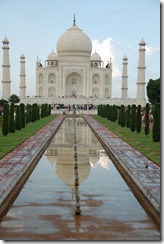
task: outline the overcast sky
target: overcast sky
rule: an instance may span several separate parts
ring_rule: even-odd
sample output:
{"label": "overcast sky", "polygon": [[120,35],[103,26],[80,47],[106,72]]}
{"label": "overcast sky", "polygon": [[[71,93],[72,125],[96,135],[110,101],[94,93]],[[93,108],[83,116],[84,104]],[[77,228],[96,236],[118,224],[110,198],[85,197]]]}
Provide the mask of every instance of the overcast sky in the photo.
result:
{"label": "overcast sky", "polygon": [[[146,43],[146,83],[151,79],[156,79],[160,77],[160,0],[100,0],[47,0],[0,0],[0,39],[2,42],[6,34],[10,42],[10,58],[11,94],[19,94],[20,57],[23,52],[26,58],[26,94],[30,96],[35,96],[36,92],[36,71],[35,73],[37,55],[43,63],[53,48],[56,53],[56,44],[58,39],[66,30],[72,26],[73,22],[73,15],[76,15],[76,25],[85,32],[91,40],[93,45],[93,51],[99,53],[105,65],[111,56],[113,64],[113,82],[112,97],[121,97],[122,67],[122,60],[125,54],[128,58],[128,97],[136,97],[136,90],[139,42],[143,38]],[[0,53],[1,66],[3,56],[2,47]],[[0,98],[2,95],[2,82],[0,85]],[[0,71],[0,80],[2,80],[2,65]]]}

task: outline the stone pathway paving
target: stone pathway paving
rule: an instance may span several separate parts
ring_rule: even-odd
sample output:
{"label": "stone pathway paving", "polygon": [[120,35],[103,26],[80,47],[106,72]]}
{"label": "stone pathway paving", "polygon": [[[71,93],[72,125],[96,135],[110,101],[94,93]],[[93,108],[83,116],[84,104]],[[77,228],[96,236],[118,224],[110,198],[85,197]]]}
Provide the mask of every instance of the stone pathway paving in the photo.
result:
{"label": "stone pathway paving", "polygon": [[160,214],[160,167],[156,165],[150,160],[142,154],[136,150],[113,133],[99,123],[90,116],[85,114],[84,117],[93,129],[98,136],[102,139],[105,144],[110,150],[115,157],[119,162],[124,169],[133,180],[149,201]]}

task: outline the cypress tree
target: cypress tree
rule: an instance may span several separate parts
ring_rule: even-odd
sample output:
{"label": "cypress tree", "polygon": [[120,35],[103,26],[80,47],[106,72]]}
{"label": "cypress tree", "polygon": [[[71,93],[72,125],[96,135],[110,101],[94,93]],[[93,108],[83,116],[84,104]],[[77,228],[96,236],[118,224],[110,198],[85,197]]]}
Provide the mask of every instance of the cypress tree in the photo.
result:
{"label": "cypress tree", "polygon": [[120,110],[120,123],[121,127],[125,127],[125,109],[124,105],[121,105]]}
{"label": "cypress tree", "polygon": [[117,106],[115,105],[112,106],[113,112],[113,116],[112,121],[115,122],[117,120],[118,116]]}
{"label": "cypress tree", "polygon": [[26,123],[27,125],[30,121],[29,120],[29,104],[27,104],[25,117]]}
{"label": "cypress tree", "polygon": [[29,108],[29,122],[32,122],[32,105],[30,103]]}
{"label": "cypress tree", "polygon": [[131,118],[130,121],[130,128],[133,133],[135,131],[136,119],[136,106],[134,103],[132,106]]}
{"label": "cypress tree", "polygon": [[37,105],[35,102],[32,106],[32,113],[31,122],[35,122],[36,121],[38,117],[38,112]]}
{"label": "cypress tree", "polygon": [[121,116],[120,112],[121,114],[121,109],[119,109],[118,116],[118,123],[120,126],[121,122]]}
{"label": "cypress tree", "polygon": [[31,122],[35,122],[35,107],[33,103],[32,105],[32,111]]}
{"label": "cypress tree", "polygon": [[41,118],[45,117],[44,116],[44,104],[42,104],[41,107]]}
{"label": "cypress tree", "polygon": [[37,106],[37,120],[40,120],[40,109],[38,105]]}
{"label": "cypress tree", "polygon": [[17,130],[21,130],[21,120],[20,109],[18,105],[16,109],[16,113],[15,126],[16,131]]}
{"label": "cypress tree", "polygon": [[104,119],[105,115],[105,105],[103,103],[102,108],[102,115],[101,115]]}
{"label": "cypress tree", "polygon": [[130,123],[131,109],[131,105],[128,105],[127,113],[126,122],[126,127],[129,128],[130,127]]}
{"label": "cypress tree", "polygon": [[8,133],[9,131],[9,104],[8,103],[4,103],[3,106],[3,114],[2,129],[2,133],[5,137]]}
{"label": "cypress tree", "polygon": [[21,127],[24,128],[25,128],[25,106],[22,102],[20,105],[20,109],[21,121]]}
{"label": "cypress tree", "polygon": [[114,111],[113,106],[111,104],[109,107],[109,120],[112,121],[113,121]]}
{"label": "cypress tree", "polygon": [[14,104],[12,101],[10,108],[10,116],[9,127],[9,131],[10,133],[14,133],[15,132],[15,128],[14,113]]}
{"label": "cypress tree", "polygon": [[99,112],[100,114],[100,105],[98,105],[97,108],[97,114],[100,115]]}
{"label": "cypress tree", "polygon": [[48,104],[46,102],[45,107],[45,117],[49,116],[48,115]]}
{"label": "cypress tree", "polygon": [[138,105],[137,109],[136,122],[136,130],[138,134],[141,130],[141,122],[142,124],[141,117],[141,105]]}
{"label": "cypress tree", "polygon": [[110,105],[108,103],[106,106],[106,117],[109,121],[110,113]]}
{"label": "cypress tree", "polygon": [[49,112],[48,114],[50,117],[51,113],[51,105],[49,103]]}
{"label": "cypress tree", "polygon": [[149,133],[149,103],[146,103],[146,107],[145,120],[145,128],[144,129],[146,137]]}
{"label": "cypress tree", "polygon": [[152,135],[153,133],[153,141],[155,142],[159,142],[160,140],[160,104],[158,103],[156,103],[154,107],[153,114],[153,128],[152,133],[153,131]]}

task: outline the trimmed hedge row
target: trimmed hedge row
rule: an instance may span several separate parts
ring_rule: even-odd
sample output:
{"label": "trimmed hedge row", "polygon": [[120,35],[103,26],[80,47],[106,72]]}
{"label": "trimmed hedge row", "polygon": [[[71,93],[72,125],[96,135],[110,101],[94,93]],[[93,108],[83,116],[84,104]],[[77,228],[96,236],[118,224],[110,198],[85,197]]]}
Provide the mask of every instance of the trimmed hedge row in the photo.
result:
{"label": "trimmed hedge row", "polygon": [[13,133],[17,130],[22,130],[20,129],[25,128],[26,124],[30,123],[31,122],[35,122],[35,121],[48,116],[51,115],[51,105],[46,104],[42,104],[41,108],[40,110],[39,106],[35,103],[31,105],[29,104],[28,103],[26,107],[22,102],[19,106],[18,104],[14,110],[14,103],[11,103],[10,108],[8,103],[6,103],[3,105],[3,109],[2,128],[2,133],[5,137],[8,133]]}
{"label": "trimmed hedge row", "polygon": [[[135,104],[131,105],[129,105],[126,107],[123,105],[119,106],[106,104],[107,105],[98,105],[98,115],[102,117],[106,117],[109,121],[110,120],[114,122],[117,121],[120,126],[130,128],[131,132],[137,131],[135,132],[140,133],[142,125],[142,114],[141,105],[136,106]],[[153,127],[152,131],[153,137],[153,141],[156,142],[160,141],[160,104],[156,104],[154,105],[153,118]],[[146,107],[146,112],[144,121],[145,125],[144,129],[146,137],[149,133],[149,129],[150,131],[149,124],[150,124],[149,117],[150,110],[149,105],[147,102]]]}

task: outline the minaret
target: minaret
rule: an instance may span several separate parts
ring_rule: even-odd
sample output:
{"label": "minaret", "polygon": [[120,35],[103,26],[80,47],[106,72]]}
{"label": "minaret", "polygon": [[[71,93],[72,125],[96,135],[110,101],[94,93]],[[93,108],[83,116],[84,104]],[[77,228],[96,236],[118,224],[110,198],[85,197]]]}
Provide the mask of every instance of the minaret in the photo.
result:
{"label": "minaret", "polygon": [[26,98],[26,82],[25,77],[26,79],[25,68],[25,57],[22,52],[22,55],[20,57],[20,87],[19,85],[20,91],[20,99]]}
{"label": "minaret", "polygon": [[142,39],[139,44],[140,46],[141,47],[137,50],[139,50],[139,54],[138,71],[137,88],[137,104],[143,106],[145,106],[146,102],[145,95],[145,67],[146,69],[145,64],[145,51],[146,51],[145,47],[146,43],[145,42],[142,37]]}
{"label": "minaret", "polygon": [[122,86],[121,90],[122,88],[122,93],[121,98],[123,99],[127,99],[128,95],[127,93],[128,91],[127,77],[128,78],[127,72],[128,58],[127,59],[126,54],[123,58],[123,62],[122,65],[123,63],[122,78]]}
{"label": "minaret", "polygon": [[6,36],[5,37],[3,41],[2,40],[3,45],[2,50],[3,48],[3,56],[2,73],[2,99],[8,100],[11,95],[11,91],[10,84],[11,83],[10,78],[10,72],[9,55],[9,42]]}

